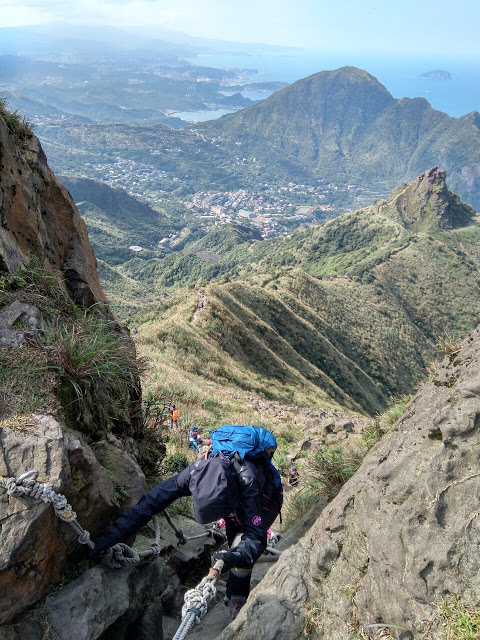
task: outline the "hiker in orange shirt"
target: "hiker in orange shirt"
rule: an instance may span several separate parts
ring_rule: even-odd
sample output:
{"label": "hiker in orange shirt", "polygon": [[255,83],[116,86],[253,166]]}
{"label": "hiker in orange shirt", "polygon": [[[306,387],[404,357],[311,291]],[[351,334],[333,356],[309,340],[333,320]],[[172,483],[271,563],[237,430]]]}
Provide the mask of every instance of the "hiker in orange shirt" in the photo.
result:
{"label": "hiker in orange shirt", "polygon": [[173,427],[177,427],[178,423],[178,419],[179,413],[178,409],[176,409],[175,405],[173,405],[172,410],[172,425]]}

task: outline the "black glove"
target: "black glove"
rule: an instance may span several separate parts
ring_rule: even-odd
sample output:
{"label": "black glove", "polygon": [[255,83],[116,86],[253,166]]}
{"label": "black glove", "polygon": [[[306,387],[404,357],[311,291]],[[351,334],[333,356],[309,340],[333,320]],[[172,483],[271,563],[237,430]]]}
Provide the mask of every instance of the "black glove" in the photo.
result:
{"label": "black glove", "polygon": [[213,560],[221,560],[224,562],[224,566],[221,572],[226,572],[232,568],[238,566],[241,561],[241,555],[234,551],[221,551],[213,554]]}
{"label": "black glove", "polygon": [[89,560],[94,560],[98,559],[100,555],[115,543],[107,536],[97,537],[91,540],[95,544],[95,548],[89,551],[88,556]]}

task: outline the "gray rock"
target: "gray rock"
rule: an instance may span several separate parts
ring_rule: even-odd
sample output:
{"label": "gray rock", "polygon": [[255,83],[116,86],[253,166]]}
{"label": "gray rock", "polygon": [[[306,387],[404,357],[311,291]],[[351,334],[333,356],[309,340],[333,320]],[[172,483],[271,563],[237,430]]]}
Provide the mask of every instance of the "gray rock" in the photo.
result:
{"label": "gray rock", "polygon": [[92,449],[86,444],[78,433],[65,430],[64,435],[64,440],[70,466],[70,474],[65,486],[65,492],[78,516],[82,526],[94,536],[103,533],[112,519],[120,514],[120,508],[115,496],[110,477],[98,461]]}
{"label": "gray rock", "polygon": [[317,609],[314,636],[326,640],[340,640],[352,633],[352,623],[357,620],[358,630],[368,634],[368,624],[383,623],[405,628],[397,633],[398,638],[421,640],[431,623],[428,638],[441,638],[442,634],[435,612],[438,604],[454,595],[477,611],[480,607],[480,556],[478,549],[480,530],[478,507],[480,496],[480,398],[477,392],[480,367],[480,328],[466,341],[454,364],[447,358],[435,375],[409,404],[404,416],[368,454],[359,470],[325,509],[307,534],[281,557],[251,594],[239,617],[220,636],[221,640],[250,640],[254,638],[285,640],[298,640],[313,604]]}
{"label": "gray rock", "polygon": [[37,331],[41,329],[41,314],[38,308],[34,306],[15,301],[8,306],[0,311],[0,328],[10,329],[15,322],[21,321],[28,325],[29,328]]}
{"label": "gray rock", "polygon": [[[29,424],[23,424],[17,429],[3,426],[0,430],[0,476],[16,477],[30,470],[39,470],[38,481],[51,483],[55,492],[65,495],[77,514],[79,523],[93,534],[104,528],[118,507],[114,497],[110,480],[90,449],[80,438],[64,429],[51,415],[33,415]],[[0,623],[8,622],[29,606],[41,599],[62,575],[67,555],[78,550],[77,536],[71,527],[57,518],[51,504],[28,498],[9,497],[2,489],[0,497],[0,527],[2,543],[0,547],[0,591],[2,595],[2,606],[0,610]]]}
{"label": "gray rock", "polygon": [[141,615],[143,608],[163,591],[168,583],[162,559],[119,570],[111,570],[99,567],[87,570],[78,578],[64,587],[59,593],[49,597],[45,606],[48,622],[61,640],[96,640],[128,612],[128,617],[121,622],[132,622]]}
{"label": "gray rock", "polygon": [[0,328],[0,346],[7,347],[11,347],[11,348],[20,346],[24,342],[25,338],[25,332],[18,330],[13,330],[2,328]]}
{"label": "gray rock", "polygon": [[[0,547],[0,591],[2,595],[2,606],[0,610],[0,624],[9,621],[24,609],[38,600],[48,591],[51,583],[59,578],[63,570],[66,554],[66,545],[63,535],[66,526],[56,518],[51,505],[27,498],[9,497],[4,491],[0,491],[0,522],[2,543]],[[0,428],[0,476],[17,476],[29,470],[35,469],[39,471],[39,481],[52,483],[54,491],[61,491],[70,468],[60,424],[51,416],[32,416],[32,423],[18,431],[7,427]]]}
{"label": "gray rock", "polygon": [[128,635],[128,640],[163,640],[162,617],[163,617],[162,602],[161,598],[157,598],[145,611],[137,623],[134,624]]}
{"label": "gray rock", "polygon": [[39,622],[31,617],[27,617],[27,618],[12,625],[0,626],[0,640],[44,640],[44,630]]}
{"label": "gray rock", "polygon": [[139,466],[126,452],[123,448],[120,440],[111,434],[107,434],[107,441],[101,441],[94,446],[95,455],[104,468],[110,472],[115,483],[125,489],[128,494],[122,501],[122,510],[127,510],[136,504],[140,499],[148,490],[144,474]]}

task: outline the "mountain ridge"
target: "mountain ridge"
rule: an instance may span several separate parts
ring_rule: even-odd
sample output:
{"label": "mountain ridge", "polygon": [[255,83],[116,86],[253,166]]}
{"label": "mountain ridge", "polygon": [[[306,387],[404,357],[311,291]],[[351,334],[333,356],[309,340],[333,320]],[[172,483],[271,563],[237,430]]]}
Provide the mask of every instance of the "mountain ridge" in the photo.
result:
{"label": "mountain ridge", "polygon": [[[336,70],[319,72],[278,91],[261,103],[214,121],[197,125],[207,135],[218,137],[235,144],[241,143],[242,153],[267,165],[286,164],[297,175],[303,170],[310,178],[343,179],[356,184],[369,181],[385,182],[392,188],[398,183],[411,180],[431,166],[437,165],[449,173],[449,185],[473,206],[480,206],[480,115],[464,116],[458,119],[436,110],[423,98],[394,98],[381,83],[367,72],[353,67],[344,67]],[[298,111],[301,104],[301,118]]]}

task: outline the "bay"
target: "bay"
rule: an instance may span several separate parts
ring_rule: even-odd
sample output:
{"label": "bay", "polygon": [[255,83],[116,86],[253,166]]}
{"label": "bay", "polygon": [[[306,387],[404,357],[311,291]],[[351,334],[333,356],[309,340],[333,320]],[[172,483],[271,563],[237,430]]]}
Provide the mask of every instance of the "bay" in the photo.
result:
{"label": "bay", "polygon": [[[350,53],[321,52],[304,50],[298,53],[285,52],[281,55],[203,55],[188,59],[189,63],[220,68],[251,70],[243,76],[246,82],[284,81],[290,83],[323,70],[330,70],[345,66],[353,66],[364,69],[378,79],[395,98],[410,97],[408,98],[422,97],[428,100],[432,107],[455,117],[460,117],[474,110],[480,111],[480,59],[455,58],[429,55],[423,56],[377,56],[364,54]],[[437,69],[445,70],[451,74],[451,80],[438,80],[417,77],[422,74]],[[242,94],[250,98],[249,92]]]}

